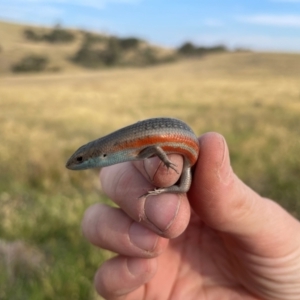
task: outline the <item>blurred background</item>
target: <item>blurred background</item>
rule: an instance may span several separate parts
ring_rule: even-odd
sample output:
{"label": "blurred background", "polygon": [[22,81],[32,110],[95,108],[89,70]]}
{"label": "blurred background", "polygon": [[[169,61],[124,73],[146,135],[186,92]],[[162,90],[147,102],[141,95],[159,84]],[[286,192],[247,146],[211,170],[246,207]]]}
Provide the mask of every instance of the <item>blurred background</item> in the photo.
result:
{"label": "blurred background", "polygon": [[102,261],[114,254],[94,248],[85,241],[80,228],[83,213],[88,206],[99,201],[111,203],[101,191],[97,170],[74,172],[65,169],[65,161],[81,145],[121,127],[146,118],[161,116],[175,117],[186,121],[198,136],[208,131],[217,131],[224,135],[229,145],[232,164],[237,175],[259,193],[278,202],[297,218],[300,217],[300,38],[300,0],[252,0],[242,1],[156,0],[1,0],[0,5],[0,252],[0,299],[99,299],[92,285],[94,272]]}

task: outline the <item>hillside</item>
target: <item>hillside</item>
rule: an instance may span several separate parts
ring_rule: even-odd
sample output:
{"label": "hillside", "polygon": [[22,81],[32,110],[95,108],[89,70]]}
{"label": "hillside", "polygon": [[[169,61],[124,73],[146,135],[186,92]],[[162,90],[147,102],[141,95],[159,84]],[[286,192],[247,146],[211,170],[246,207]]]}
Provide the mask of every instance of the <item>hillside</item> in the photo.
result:
{"label": "hillside", "polygon": [[79,72],[84,68],[103,68],[116,65],[119,66],[143,66],[173,60],[175,59],[175,51],[151,45],[145,41],[130,37],[126,38],[121,38],[109,36],[104,34],[87,32],[71,29],[58,28],[62,33],[67,33],[73,35],[74,39],[67,42],[50,42],[44,39],[36,40],[26,37],[26,30],[34,33],[34,37],[46,36],[54,32],[57,28],[45,28],[26,25],[9,23],[0,21],[0,35],[1,39],[0,46],[0,75],[12,73],[12,67],[20,62],[25,58],[44,58],[47,62],[43,71],[54,72]]}

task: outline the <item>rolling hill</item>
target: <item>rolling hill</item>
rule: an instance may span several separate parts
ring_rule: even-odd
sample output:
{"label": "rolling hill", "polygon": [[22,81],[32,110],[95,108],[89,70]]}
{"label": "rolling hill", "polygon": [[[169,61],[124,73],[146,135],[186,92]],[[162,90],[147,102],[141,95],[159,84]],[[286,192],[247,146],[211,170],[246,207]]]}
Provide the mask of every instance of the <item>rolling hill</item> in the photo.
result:
{"label": "rolling hill", "polygon": [[[114,66],[140,66],[151,65],[176,59],[176,50],[168,49],[151,45],[145,41],[133,37],[121,38],[104,34],[88,32],[74,29],[65,29],[58,26],[51,28],[39,27],[30,25],[9,23],[0,21],[0,75],[12,73],[13,69],[17,70],[16,65],[20,65],[25,68],[32,64],[44,63],[40,69],[34,69],[31,71],[66,72],[79,72],[84,68],[102,68]],[[71,35],[73,39],[67,40],[62,40],[65,34]]]}

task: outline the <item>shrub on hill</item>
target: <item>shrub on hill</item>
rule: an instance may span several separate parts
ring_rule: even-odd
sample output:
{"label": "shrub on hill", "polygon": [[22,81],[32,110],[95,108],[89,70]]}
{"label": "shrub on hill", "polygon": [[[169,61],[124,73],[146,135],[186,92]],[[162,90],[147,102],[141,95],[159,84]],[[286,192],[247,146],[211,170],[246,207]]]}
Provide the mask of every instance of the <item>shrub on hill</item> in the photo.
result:
{"label": "shrub on hill", "polygon": [[99,34],[86,31],[81,31],[81,32],[83,36],[83,44],[89,44],[100,43],[106,40],[107,38],[106,36]]}
{"label": "shrub on hill", "polygon": [[100,57],[101,60],[103,61],[105,65],[110,66],[116,65],[118,64],[122,54],[122,50],[118,39],[114,37],[112,37],[108,40],[107,45],[105,50],[101,52]]}
{"label": "shrub on hill", "polygon": [[126,50],[132,49],[136,49],[139,45],[141,41],[141,40],[138,39],[133,37],[128,37],[130,38],[117,38],[117,40],[121,49]]}
{"label": "shrub on hill", "polygon": [[160,61],[157,54],[154,49],[150,48],[152,47],[147,47],[143,52],[142,54],[146,65],[154,65],[159,63]]}
{"label": "shrub on hill", "polygon": [[51,30],[48,34],[44,34],[44,40],[49,42],[52,43],[65,43],[72,42],[75,38],[74,34],[72,33],[68,30],[63,29],[60,25],[58,25],[54,27],[52,31]]}
{"label": "shrub on hill", "polygon": [[34,30],[27,28],[28,29],[24,29],[23,33],[25,37],[27,40],[36,41],[41,41],[43,40],[43,36],[34,31]]}
{"label": "shrub on hill", "polygon": [[30,55],[21,59],[21,61],[13,65],[11,69],[12,69],[13,72],[40,72],[45,70],[49,61],[47,57],[38,55]]}
{"label": "shrub on hill", "polygon": [[[108,37],[103,36],[86,32],[84,35],[84,39],[80,49],[78,50],[73,58],[73,61],[87,67],[96,67],[100,65],[109,66],[117,65],[120,61],[121,56],[127,51],[137,49],[140,43],[140,40],[132,37],[128,38],[120,38],[112,36]],[[100,43],[103,47],[98,47]]]}
{"label": "shrub on hill", "polygon": [[98,51],[94,50],[89,47],[85,45],[84,45],[75,53],[74,57],[71,58],[72,61],[78,64],[88,68],[96,68],[100,66],[101,64],[99,60],[99,56]]}
{"label": "shrub on hill", "polygon": [[218,45],[211,47],[199,47],[189,42],[187,42],[185,43],[177,49],[178,53],[184,56],[194,56],[206,54],[211,53],[219,52],[223,52],[228,51],[226,47],[223,45]]}
{"label": "shrub on hill", "polygon": [[26,39],[37,42],[41,41],[45,41],[51,43],[66,43],[71,42],[75,39],[75,35],[71,32],[68,30],[63,29],[60,25],[56,25],[52,30],[46,33],[43,33],[27,28],[23,31],[23,33]]}
{"label": "shrub on hill", "polygon": [[86,32],[84,38],[82,45],[71,59],[74,62],[84,67],[93,68],[119,66],[143,66],[152,65],[160,63],[170,62],[176,60],[175,55],[164,54],[162,55],[158,48],[152,47],[141,40],[133,37],[123,38],[92,35]]}
{"label": "shrub on hill", "polygon": [[95,41],[89,37],[87,37],[82,44],[79,50],[77,51],[72,59],[74,62],[86,67],[92,68],[96,68],[102,66],[113,66],[118,64],[122,54],[122,50],[119,43],[118,39],[114,37],[108,38],[102,42],[102,47],[95,47]]}

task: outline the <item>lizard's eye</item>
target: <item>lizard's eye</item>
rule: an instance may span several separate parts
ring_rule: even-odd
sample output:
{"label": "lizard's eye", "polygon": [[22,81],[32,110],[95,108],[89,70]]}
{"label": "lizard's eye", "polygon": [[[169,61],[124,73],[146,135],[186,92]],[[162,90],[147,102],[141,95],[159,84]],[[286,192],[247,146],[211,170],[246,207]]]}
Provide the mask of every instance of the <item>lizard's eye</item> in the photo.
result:
{"label": "lizard's eye", "polygon": [[102,156],[105,157],[108,155],[104,153]]}
{"label": "lizard's eye", "polygon": [[82,162],[83,161],[83,157],[81,156],[79,156],[76,158],[77,162]]}

